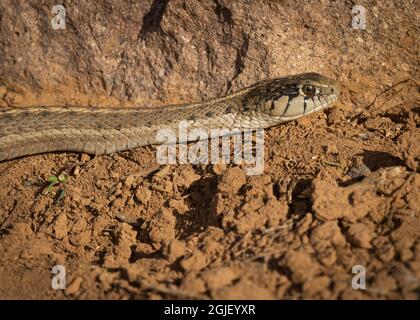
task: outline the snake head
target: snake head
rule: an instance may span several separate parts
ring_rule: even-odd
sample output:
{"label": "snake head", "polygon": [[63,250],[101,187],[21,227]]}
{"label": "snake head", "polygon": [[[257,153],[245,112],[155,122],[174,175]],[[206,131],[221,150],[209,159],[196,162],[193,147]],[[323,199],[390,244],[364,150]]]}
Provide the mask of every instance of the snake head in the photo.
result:
{"label": "snake head", "polygon": [[265,97],[265,101],[261,105],[261,111],[271,116],[275,121],[282,122],[292,120],[311,113],[320,110],[330,107],[338,98],[340,93],[340,87],[339,82],[316,73],[306,73],[283,78],[275,79],[270,83],[270,87]]}

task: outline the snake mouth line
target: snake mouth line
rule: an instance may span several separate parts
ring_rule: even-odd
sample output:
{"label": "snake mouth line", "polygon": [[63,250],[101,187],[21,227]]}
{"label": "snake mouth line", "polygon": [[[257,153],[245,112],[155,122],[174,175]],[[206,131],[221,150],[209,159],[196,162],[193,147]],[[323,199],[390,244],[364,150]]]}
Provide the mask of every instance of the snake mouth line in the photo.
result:
{"label": "snake mouth line", "polygon": [[294,116],[288,116],[290,117],[284,116],[279,117],[275,120],[279,121],[280,120],[283,122],[292,121],[302,117],[303,116],[309,115],[315,112],[317,112],[321,110],[326,109],[330,107],[338,100],[339,94],[333,93],[335,94],[324,95],[320,95],[319,97],[319,101],[320,103],[314,107],[314,108],[307,111],[306,110],[301,114]]}

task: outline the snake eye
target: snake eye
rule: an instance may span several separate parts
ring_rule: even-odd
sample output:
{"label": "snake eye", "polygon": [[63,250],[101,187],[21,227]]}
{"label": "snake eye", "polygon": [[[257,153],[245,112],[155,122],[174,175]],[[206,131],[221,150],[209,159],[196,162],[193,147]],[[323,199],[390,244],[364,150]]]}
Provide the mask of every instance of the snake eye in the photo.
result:
{"label": "snake eye", "polygon": [[315,95],[316,91],[316,88],[314,86],[310,85],[306,85],[302,87],[302,90],[304,94],[311,97]]}

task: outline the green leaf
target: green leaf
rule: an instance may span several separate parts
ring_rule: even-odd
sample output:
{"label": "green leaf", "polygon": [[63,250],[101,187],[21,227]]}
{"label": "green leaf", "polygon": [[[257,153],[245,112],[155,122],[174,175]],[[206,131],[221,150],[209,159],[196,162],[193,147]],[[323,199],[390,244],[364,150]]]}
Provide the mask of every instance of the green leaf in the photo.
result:
{"label": "green leaf", "polygon": [[54,185],[58,184],[58,181],[54,182],[51,182],[42,192],[43,195],[45,195],[49,193]]}
{"label": "green leaf", "polygon": [[53,175],[48,178],[48,182],[54,183],[55,181],[55,183],[58,182],[59,178],[58,180],[57,176]]}
{"label": "green leaf", "polygon": [[59,195],[56,200],[56,203],[60,202],[64,197],[65,195],[65,191],[64,189],[60,189],[59,191]]}

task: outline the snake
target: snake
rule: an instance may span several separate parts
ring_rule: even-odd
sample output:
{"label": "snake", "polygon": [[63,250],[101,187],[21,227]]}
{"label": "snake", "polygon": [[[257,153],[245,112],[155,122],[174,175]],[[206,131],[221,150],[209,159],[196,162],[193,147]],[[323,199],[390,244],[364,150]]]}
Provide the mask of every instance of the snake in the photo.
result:
{"label": "snake", "polygon": [[305,73],[261,81],[233,93],[200,102],[173,105],[126,107],[71,106],[73,105],[55,106],[8,107],[0,108],[0,162],[22,157],[50,152],[75,152],[96,155],[109,154],[150,145],[156,145],[165,143],[159,134],[160,130],[172,130],[176,136],[177,143],[192,141],[189,134],[181,141],[178,129],[180,122],[185,122],[190,130],[199,129],[209,132],[214,129],[228,129],[218,131],[227,134],[235,130],[241,131],[267,128],[281,124],[329,107],[339,98],[340,86],[337,81],[316,73]]}

